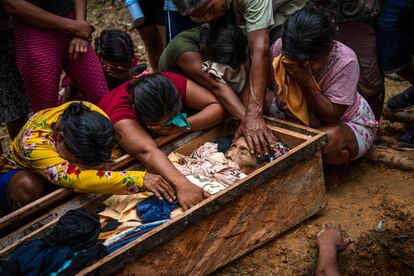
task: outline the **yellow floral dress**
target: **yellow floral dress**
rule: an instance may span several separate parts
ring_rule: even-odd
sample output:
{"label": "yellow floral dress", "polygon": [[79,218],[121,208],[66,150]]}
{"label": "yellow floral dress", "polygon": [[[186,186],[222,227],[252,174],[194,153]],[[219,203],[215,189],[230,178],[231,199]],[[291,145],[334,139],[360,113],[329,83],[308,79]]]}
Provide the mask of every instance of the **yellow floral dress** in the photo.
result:
{"label": "yellow floral dress", "polygon": [[[49,181],[57,185],[73,189],[77,192],[103,194],[126,194],[137,193],[143,191],[143,183],[145,172],[139,171],[118,171],[100,170],[88,168],[74,164],[62,158],[57,152],[53,135],[52,125],[72,102],[70,102],[57,107],[44,110],[33,115],[24,126],[5,153],[0,158],[0,173],[4,173],[13,169],[17,169],[28,170],[44,177]],[[105,113],[95,105],[85,102],[83,103],[93,110],[107,117]]]}

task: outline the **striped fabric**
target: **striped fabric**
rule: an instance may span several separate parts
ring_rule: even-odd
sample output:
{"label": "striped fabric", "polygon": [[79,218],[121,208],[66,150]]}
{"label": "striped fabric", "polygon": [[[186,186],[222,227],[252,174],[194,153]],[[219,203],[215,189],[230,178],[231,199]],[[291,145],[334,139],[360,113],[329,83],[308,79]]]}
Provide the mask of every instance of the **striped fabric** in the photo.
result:
{"label": "striped fabric", "polygon": [[68,60],[68,50],[69,44],[73,36],[68,32],[37,28],[26,24],[14,18],[13,23],[13,30],[16,42],[16,61],[25,87],[27,92],[34,112],[44,109],[57,106],[58,104],[58,94],[60,79],[63,69],[70,76],[73,81],[81,90],[86,92],[87,101],[97,104],[104,95],[109,92],[99,60],[93,49],[91,43],[89,43],[87,53],[83,55],[75,61]]}

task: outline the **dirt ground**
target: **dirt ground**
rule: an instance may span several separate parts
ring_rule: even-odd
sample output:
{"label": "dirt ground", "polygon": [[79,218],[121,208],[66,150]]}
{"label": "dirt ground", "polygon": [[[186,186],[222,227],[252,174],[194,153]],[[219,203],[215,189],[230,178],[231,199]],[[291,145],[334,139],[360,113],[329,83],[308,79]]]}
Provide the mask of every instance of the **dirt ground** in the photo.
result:
{"label": "dirt ground", "polygon": [[[327,207],[319,214],[306,221],[274,240],[215,272],[214,275],[306,275],[313,274],[316,266],[317,256],[317,249],[315,245],[315,236],[324,224],[330,222],[336,222],[341,224],[345,234],[354,240],[353,244],[344,252],[339,255],[339,263],[341,272],[345,275],[414,275],[414,173],[387,168],[381,165],[373,164],[365,160],[361,160],[351,164],[348,169],[343,184],[327,193]],[[109,1],[101,0],[89,1],[89,18],[97,27],[96,35],[104,28],[111,28],[115,27],[127,30],[129,22],[129,16],[124,8],[111,6]],[[390,123],[384,120],[381,124],[382,133],[389,140],[395,140],[403,133],[404,125],[397,123]],[[387,80],[386,84],[388,97],[397,93],[405,88],[407,84],[403,82]],[[143,61],[147,60],[143,44],[136,32],[131,32],[138,53]],[[378,231],[378,225],[379,221],[383,221],[382,231]],[[6,133],[3,127],[0,134]]]}

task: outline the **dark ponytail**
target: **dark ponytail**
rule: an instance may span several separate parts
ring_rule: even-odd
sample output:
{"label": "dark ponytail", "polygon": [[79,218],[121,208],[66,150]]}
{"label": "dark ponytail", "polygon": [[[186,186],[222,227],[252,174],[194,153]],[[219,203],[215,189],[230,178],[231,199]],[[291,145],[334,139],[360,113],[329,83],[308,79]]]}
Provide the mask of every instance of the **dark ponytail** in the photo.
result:
{"label": "dark ponytail", "polygon": [[95,47],[97,52],[99,56],[109,61],[121,63],[130,63],[134,55],[134,46],[131,38],[127,32],[121,30],[115,29],[107,29],[102,31],[99,37],[95,41]]}
{"label": "dark ponytail", "polygon": [[65,145],[70,153],[72,153],[83,165],[96,166],[110,161],[111,152],[115,144],[114,131],[113,125],[108,118],[97,112],[90,109],[81,102],[77,102],[69,105],[62,114],[57,130],[63,132],[63,138]]}

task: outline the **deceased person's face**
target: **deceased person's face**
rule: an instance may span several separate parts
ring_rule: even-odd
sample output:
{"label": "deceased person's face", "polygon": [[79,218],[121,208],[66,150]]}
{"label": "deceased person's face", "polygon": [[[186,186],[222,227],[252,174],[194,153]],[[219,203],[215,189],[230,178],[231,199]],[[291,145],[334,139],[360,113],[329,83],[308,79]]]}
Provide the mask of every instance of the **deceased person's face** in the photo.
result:
{"label": "deceased person's face", "polygon": [[251,153],[249,149],[246,141],[244,137],[239,137],[236,141],[232,143],[229,150],[226,152],[225,156],[239,165],[240,169],[243,173],[248,174],[255,170],[259,166],[258,161],[254,154]]}

